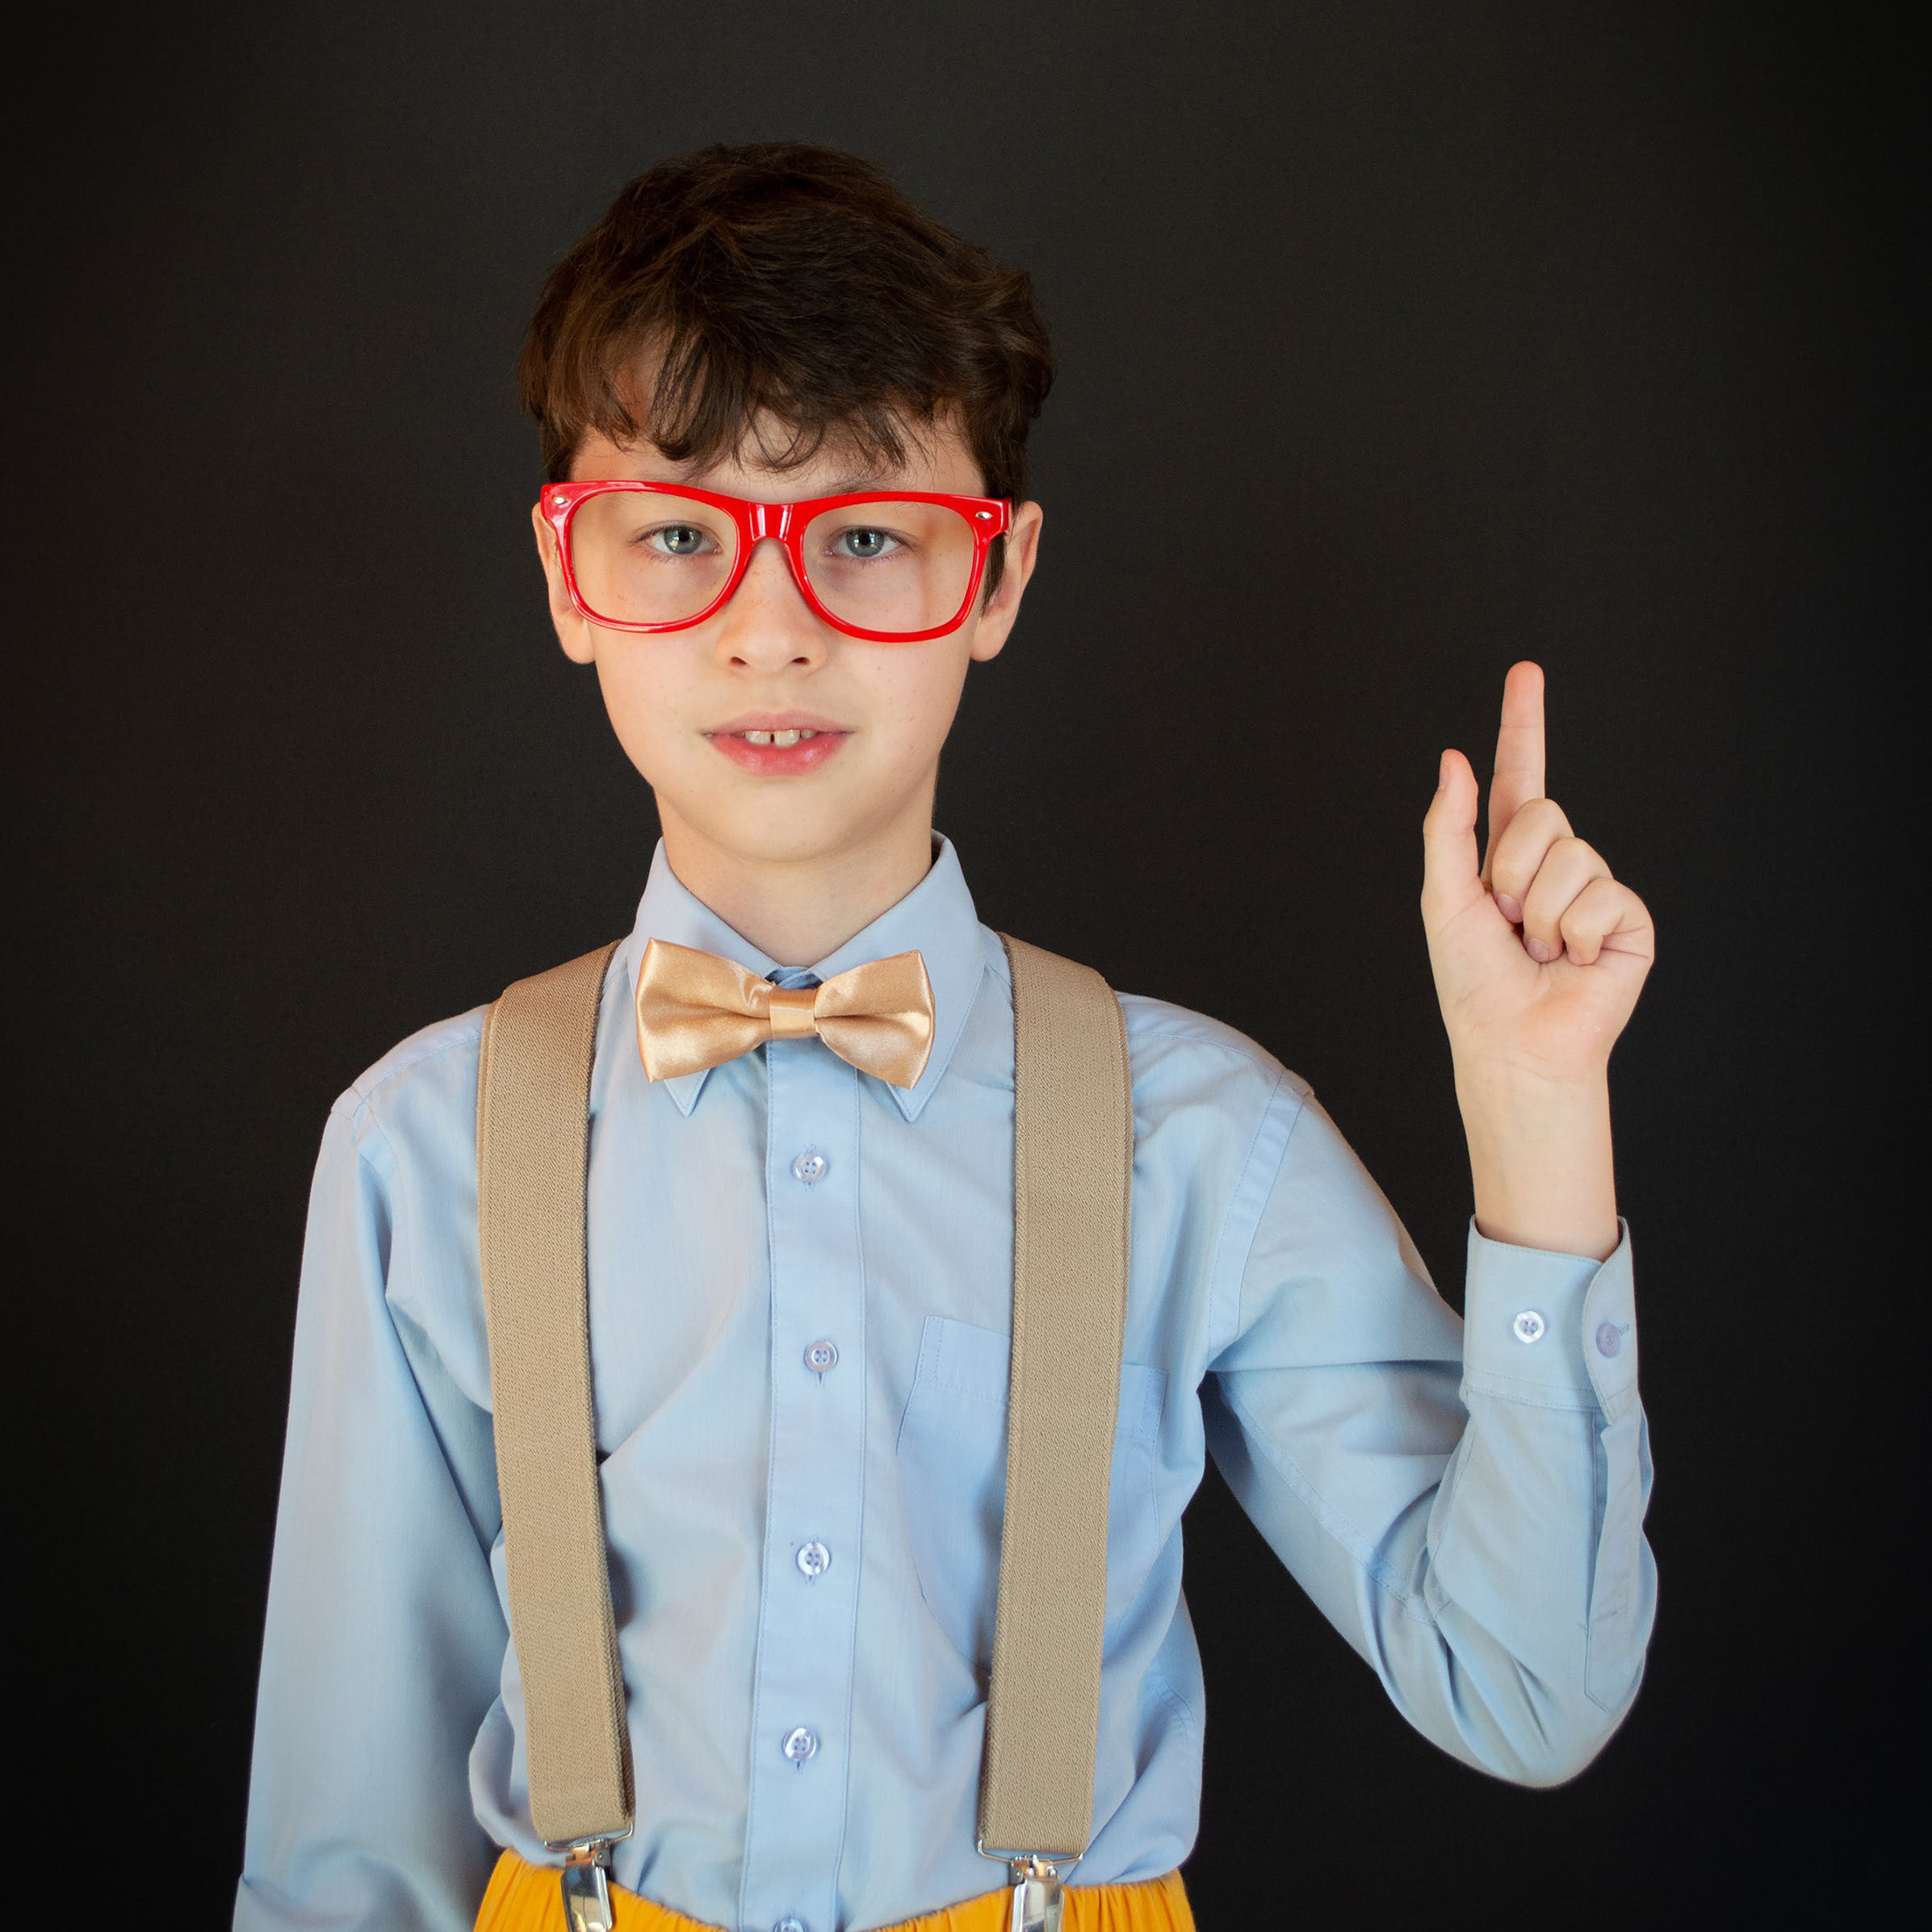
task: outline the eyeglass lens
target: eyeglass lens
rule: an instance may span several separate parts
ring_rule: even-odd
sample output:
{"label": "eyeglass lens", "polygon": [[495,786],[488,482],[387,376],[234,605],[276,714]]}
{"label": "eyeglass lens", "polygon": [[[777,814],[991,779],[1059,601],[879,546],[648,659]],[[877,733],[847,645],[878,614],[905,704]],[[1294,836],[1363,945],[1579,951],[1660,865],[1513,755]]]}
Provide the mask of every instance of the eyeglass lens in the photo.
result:
{"label": "eyeglass lens", "polygon": [[[842,620],[870,630],[914,633],[949,623],[960,613],[971,578],[976,534],[962,513],[946,505],[882,500],[821,512],[805,526],[800,545],[807,577],[820,602]],[[618,622],[673,623],[694,617],[714,602],[735,568],[740,533],[728,513],[698,500],[656,492],[606,491],[583,499],[571,521],[572,554],[579,592],[590,610]]]}

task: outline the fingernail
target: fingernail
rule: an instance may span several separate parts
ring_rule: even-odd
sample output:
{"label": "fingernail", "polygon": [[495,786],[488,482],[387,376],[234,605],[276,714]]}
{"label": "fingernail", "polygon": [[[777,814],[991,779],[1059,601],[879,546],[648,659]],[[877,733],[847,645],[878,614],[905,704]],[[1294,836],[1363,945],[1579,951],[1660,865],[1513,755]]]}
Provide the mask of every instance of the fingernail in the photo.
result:
{"label": "fingernail", "polygon": [[1560,949],[1551,947],[1538,937],[1526,936],[1523,941],[1525,949],[1534,960],[1540,963],[1547,963],[1555,958]]}
{"label": "fingernail", "polygon": [[1523,914],[1522,905],[1512,897],[1498,891],[1494,895],[1494,903],[1498,911],[1513,924],[1520,924]]}

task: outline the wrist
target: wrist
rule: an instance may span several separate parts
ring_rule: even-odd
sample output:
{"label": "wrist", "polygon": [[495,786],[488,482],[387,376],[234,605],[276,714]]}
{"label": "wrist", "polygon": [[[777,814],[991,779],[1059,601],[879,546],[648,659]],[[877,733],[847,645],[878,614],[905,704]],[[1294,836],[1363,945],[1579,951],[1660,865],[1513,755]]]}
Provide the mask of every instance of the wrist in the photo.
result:
{"label": "wrist", "polygon": [[1577,1074],[1553,1075],[1536,1067],[1452,1054],[1455,1087],[1460,1108],[1466,1123],[1476,1117],[1505,1129],[1519,1122],[1526,1128],[1607,1113],[1608,1099],[1607,1068],[1601,1064]]}
{"label": "wrist", "polygon": [[1607,1080],[1574,1083],[1459,1077],[1457,1088],[1469,1148],[1477,1231],[1487,1238],[1514,1245],[1606,1259],[1619,1240]]}

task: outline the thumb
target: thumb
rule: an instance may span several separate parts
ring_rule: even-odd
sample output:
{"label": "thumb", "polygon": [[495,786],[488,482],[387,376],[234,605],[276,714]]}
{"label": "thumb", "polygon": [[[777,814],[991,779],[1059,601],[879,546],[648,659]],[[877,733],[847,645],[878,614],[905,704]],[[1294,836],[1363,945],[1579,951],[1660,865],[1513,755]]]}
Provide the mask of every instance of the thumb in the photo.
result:
{"label": "thumb", "polygon": [[1461,752],[1450,748],[1441,755],[1438,786],[1423,821],[1424,876],[1422,899],[1425,922],[1433,924],[1457,911],[1482,891],[1475,831],[1479,800],[1477,782],[1468,761]]}

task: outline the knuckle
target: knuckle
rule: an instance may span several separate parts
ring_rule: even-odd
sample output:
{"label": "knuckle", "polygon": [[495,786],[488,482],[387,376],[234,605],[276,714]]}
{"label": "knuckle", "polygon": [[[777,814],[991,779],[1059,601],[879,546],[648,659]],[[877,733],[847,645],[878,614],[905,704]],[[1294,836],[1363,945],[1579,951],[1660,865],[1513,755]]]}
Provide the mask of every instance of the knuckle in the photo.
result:
{"label": "knuckle", "polygon": [[1526,903],[1541,874],[1534,853],[1519,852],[1509,855],[1506,861],[1499,853],[1497,873],[1498,882],[1519,901]]}

